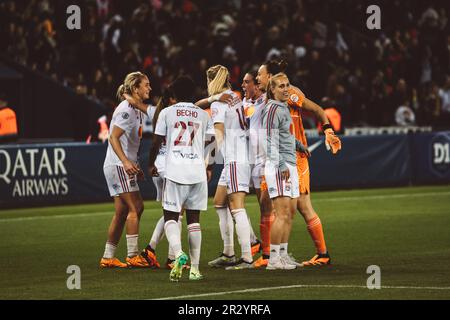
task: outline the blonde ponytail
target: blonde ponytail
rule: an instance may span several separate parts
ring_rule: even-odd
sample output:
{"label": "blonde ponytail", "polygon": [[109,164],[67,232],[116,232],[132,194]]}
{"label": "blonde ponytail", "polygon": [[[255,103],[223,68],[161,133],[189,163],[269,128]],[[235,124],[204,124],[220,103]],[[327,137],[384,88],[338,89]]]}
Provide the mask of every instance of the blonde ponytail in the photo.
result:
{"label": "blonde ponytail", "polygon": [[132,90],[139,87],[141,81],[147,77],[146,75],[140,72],[132,72],[127,75],[122,85],[120,85],[117,91],[116,96],[117,98],[120,102],[124,100],[123,94],[127,94],[132,95]]}
{"label": "blonde ponytail", "polygon": [[232,88],[229,80],[230,76],[227,68],[221,65],[216,65],[209,68],[206,73],[207,74],[208,88],[208,95],[211,96],[222,92],[226,90]]}

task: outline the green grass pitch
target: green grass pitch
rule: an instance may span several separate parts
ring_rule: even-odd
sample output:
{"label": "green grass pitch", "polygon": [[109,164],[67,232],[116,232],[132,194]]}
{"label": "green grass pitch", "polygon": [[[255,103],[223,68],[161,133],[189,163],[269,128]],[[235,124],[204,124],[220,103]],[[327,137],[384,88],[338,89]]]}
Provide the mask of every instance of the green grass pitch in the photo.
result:
{"label": "green grass pitch", "polygon": [[[185,295],[190,299],[443,299],[450,299],[450,186],[435,186],[329,192],[317,192],[312,195],[313,204],[323,223],[327,244],[333,260],[333,265],[319,268],[279,271],[256,270],[228,271],[208,268],[207,262],[216,257],[222,248],[217,217],[210,202],[208,212],[202,213],[201,220],[203,242],[200,267],[206,278],[202,281],[189,281],[187,272],[179,283],[170,283],[168,270],[132,269],[100,270],[98,265],[104,246],[113,208],[113,203],[10,210],[0,210],[0,299],[152,299]],[[298,259],[304,260],[314,255],[314,248],[301,215],[296,215],[288,250]],[[147,244],[154,226],[161,214],[160,204],[149,200],[146,204],[140,231],[140,249]],[[68,290],[65,283],[70,275],[65,272],[69,265],[78,265],[81,269],[81,290]],[[366,270],[372,264],[381,268],[381,289],[370,290],[365,287],[368,276]],[[259,235],[259,212],[255,197],[248,196],[247,207],[255,232]],[[167,242],[164,237],[157,249],[158,260],[163,263],[167,256]],[[121,259],[126,256],[126,242],[123,236],[116,255]],[[185,221],[183,221],[183,247],[187,252]],[[256,289],[245,292],[239,290]]]}

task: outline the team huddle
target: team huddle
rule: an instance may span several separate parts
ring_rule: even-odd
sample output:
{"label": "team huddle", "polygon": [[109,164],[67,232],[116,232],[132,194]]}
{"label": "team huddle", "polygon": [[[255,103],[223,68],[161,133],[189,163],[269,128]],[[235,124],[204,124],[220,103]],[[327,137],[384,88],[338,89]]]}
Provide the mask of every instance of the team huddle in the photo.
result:
{"label": "team huddle", "polygon": [[[231,90],[229,71],[224,66],[216,65],[207,70],[207,89],[209,97],[194,103],[195,84],[189,76],[180,76],[166,89],[157,106],[149,106],[143,103],[149,96],[151,89],[149,79],[140,72],[129,73],[118,90],[117,97],[121,102],[115,110],[111,121],[108,147],[104,165],[104,174],[115,205],[115,214],[110,225],[104,254],[100,262],[101,268],[126,267],[160,268],[154,251],[165,234],[170,245],[166,265],[170,270],[170,281],[179,281],[184,270],[189,269],[189,280],[199,280],[203,278],[199,268],[202,237],[199,212],[207,210],[208,182],[211,177],[213,160],[210,145],[215,152],[215,160],[223,158],[223,167],[214,198],[214,206],[219,218],[219,226],[223,243],[223,250],[220,256],[208,263],[210,267],[231,270],[254,268],[290,270],[302,267],[330,264],[331,259],[326,246],[321,222],[311,203],[310,196],[308,158],[310,154],[301,118],[301,109],[312,112],[322,125],[327,148],[335,155],[341,148],[341,144],[321,107],[310,100],[297,88],[291,85],[285,71],[287,65],[282,61],[268,61],[255,72],[246,72],[242,84],[244,98]],[[162,202],[163,214],[157,223],[147,247],[139,253],[138,246],[139,223],[143,210],[143,201],[137,182],[145,177],[138,163],[138,152],[142,133],[143,113],[153,120],[154,136],[149,158],[149,171],[157,190],[157,200]],[[316,255],[308,261],[299,262],[287,252],[293,219],[297,210],[304,218],[316,250]],[[260,239],[256,236],[245,207],[245,197],[254,188],[260,209]],[[114,255],[124,227],[126,226],[127,256],[124,264]],[[182,217],[187,221],[189,256],[183,251],[181,242]],[[234,231],[237,235],[241,256],[236,258],[234,246]]]}

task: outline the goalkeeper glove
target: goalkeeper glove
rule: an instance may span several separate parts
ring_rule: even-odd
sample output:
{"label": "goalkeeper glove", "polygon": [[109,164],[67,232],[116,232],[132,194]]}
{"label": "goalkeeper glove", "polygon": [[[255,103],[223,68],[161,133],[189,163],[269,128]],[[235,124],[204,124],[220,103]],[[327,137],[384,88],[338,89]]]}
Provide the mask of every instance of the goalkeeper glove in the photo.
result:
{"label": "goalkeeper glove", "polygon": [[331,126],[332,125],[327,124],[323,126],[324,128],[323,133],[324,131],[325,137],[325,143],[327,150],[331,150],[332,154],[336,154],[340,149],[341,151],[341,142],[338,136],[336,136]]}

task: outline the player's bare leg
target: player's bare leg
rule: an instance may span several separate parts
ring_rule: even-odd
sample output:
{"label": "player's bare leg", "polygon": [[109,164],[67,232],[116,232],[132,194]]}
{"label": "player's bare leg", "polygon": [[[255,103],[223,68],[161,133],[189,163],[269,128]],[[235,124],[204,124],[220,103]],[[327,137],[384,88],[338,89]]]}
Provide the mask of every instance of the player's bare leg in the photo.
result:
{"label": "player's bare leg", "polygon": [[219,257],[213,260],[208,262],[208,265],[212,267],[221,267],[233,265],[236,261],[234,249],[234,241],[233,237],[234,233],[234,223],[231,216],[228,212],[227,208],[228,204],[228,199],[226,186],[218,185],[216,191],[214,199],[214,205],[217,213],[219,217],[219,224],[221,235],[222,240],[224,245],[223,251]]}
{"label": "player's bare leg", "polygon": [[127,256],[126,260],[129,267],[151,267],[148,263],[143,257],[139,255],[138,243],[139,229],[139,224],[140,218],[144,209],[142,196],[139,191],[134,192],[124,193],[120,195],[121,200],[127,204],[128,210],[127,218],[126,220]]}
{"label": "player's bare leg", "polygon": [[296,207],[297,203],[297,198],[295,198],[290,200],[290,213],[289,215],[290,219],[288,220],[288,224],[286,227],[285,233],[283,235],[280,244],[280,257],[288,264],[294,265],[298,267],[304,266],[300,263],[296,262],[295,258],[289,255],[288,250],[288,244],[293,224],[293,220],[295,216],[297,209]]}
{"label": "player's bare leg", "polygon": [[320,219],[314,209],[312,205],[309,193],[300,194],[300,196],[297,201],[297,208],[300,213],[304,219],[307,226],[308,231],[313,241],[316,248],[316,254],[313,258],[308,261],[304,261],[303,264],[305,266],[311,266],[322,265],[331,263],[331,259],[328,253],[323,233],[323,228]]}
{"label": "player's bare leg", "polygon": [[272,225],[271,230],[271,241],[270,258],[267,266],[267,270],[282,269],[288,270],[297,268],[296,266],[288,264],[281,258],[280,253],[280,245],[283,238],[288,231],[289,223],[291,219],[291,215],[293,202],[291,198],[282,196],[280,196],[273,199],[273,204],[275,212],[275,219]]}
{"label": "player's bare leg", "polygon": [[114,197],[115,213],[110,224],[108,231],[108,239],[105,246],[105,251],[101,260],[100,265],[102,268],[117,267],[125,267],[128,265],[119,261],[115,256],[115,252],[124,228],[127,217],[128,212],[128,208],[124,202],[118,197]]}

